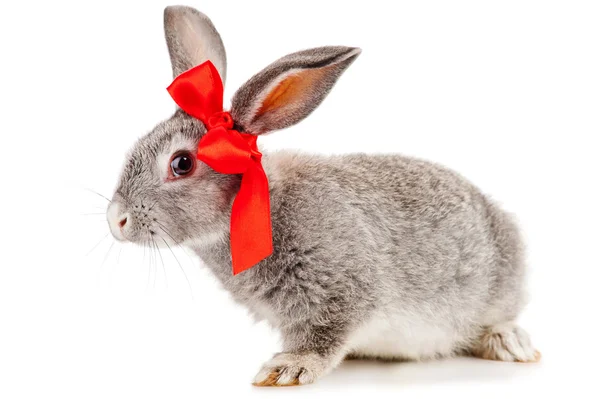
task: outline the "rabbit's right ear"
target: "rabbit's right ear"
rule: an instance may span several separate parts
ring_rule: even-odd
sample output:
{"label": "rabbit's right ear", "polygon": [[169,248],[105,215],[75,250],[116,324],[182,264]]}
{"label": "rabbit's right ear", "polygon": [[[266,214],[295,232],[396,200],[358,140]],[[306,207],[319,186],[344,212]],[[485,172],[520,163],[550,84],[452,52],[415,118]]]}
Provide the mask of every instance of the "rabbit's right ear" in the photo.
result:
{"label": "rabbit's right ear", "polygon": [[184,6],[169,6],[164,9],[164,30],[172,66],[174,78],[189,69],[209,60],[214,64],[224,84],[226,76],[226,54],[221,37],[208,17],[193,8]]}
{"label": "rabbit's right ear", "polygon": [[301,51],[286,56],[275,62],[253,77],[236,92],[232,100],[231,114],[239,129],[250,134],[261,134],[291,126],[308,116],[326,97],[340,76],[358,56],[362,50],[358,48],[335,46],[330,46]]}

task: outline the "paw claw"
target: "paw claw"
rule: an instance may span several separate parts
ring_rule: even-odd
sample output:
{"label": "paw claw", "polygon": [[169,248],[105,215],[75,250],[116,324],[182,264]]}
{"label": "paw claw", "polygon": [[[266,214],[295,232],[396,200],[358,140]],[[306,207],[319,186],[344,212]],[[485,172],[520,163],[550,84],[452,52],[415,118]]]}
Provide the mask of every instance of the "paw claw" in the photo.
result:
{"label": "paw claw", "polygon": [[277,381],[279,377],[279,373],[276,371],[272,371],[265,375],[266,376],[260,375],[265,373],[262,373],[262,372],[258,374],[253,383],[254,386],[262,387],[271,386],[277,386]]}
{"label": "paw claw", "polygon": [[535,350],[534,355],[533,353],[533,358],[528,360],[522,361],[520,362],[527,363],[536,363],[540,361],[542,356],[540,352],[541,351]]}
{"label": "paw claw", "polygon": [[[299,367],[282,367],[284,368],[276,369],[262,370],[256,377],[252,385],[261,387],[270,386],[294,386],[310,382],[304,377],[306,374],[306,369]],[[299,377],[303,377],[301,381]]]}

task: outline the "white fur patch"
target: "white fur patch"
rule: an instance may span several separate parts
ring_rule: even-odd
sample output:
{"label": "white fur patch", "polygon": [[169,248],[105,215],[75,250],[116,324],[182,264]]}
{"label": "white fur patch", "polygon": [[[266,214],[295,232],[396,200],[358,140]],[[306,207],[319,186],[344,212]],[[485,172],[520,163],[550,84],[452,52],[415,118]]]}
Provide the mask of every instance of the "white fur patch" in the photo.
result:
{"label": "white fur patch", "polygon": [[378,312],[353,333],[348,341],[348,352],[358,355],[373,357],[415,359],[413,360],[432,358],[438,355],[450,355],[456,343],[462,337],[457,337],[454,331],[440,324],[433,323],[425,320],[416,315],[412,315],[396,310],[393,314],[382,312]]}

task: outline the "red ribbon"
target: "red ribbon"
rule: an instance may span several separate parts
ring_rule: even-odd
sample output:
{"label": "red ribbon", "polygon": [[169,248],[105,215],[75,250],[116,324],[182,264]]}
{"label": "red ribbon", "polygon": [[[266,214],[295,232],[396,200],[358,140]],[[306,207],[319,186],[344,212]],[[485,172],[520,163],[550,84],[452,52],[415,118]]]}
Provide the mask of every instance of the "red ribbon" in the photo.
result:
{"label": "red ribbon", "polygon": [[223,85],[217,70],[210,60],[179,75],[167,89],[175,102],[188,114],[202,121],[208,130],[199,143],[197,158],[218,172],[226,174],[242,174],[241,186],[233,203],[230,225],[230,237],[233,271],[234,275],[246,270],[272,254],[272,237],[268,180],[261,163],[262,154],[258,150],[256,142],[257,136],[233,130],[233,121],[230,114],[222,110],[223,96]]}

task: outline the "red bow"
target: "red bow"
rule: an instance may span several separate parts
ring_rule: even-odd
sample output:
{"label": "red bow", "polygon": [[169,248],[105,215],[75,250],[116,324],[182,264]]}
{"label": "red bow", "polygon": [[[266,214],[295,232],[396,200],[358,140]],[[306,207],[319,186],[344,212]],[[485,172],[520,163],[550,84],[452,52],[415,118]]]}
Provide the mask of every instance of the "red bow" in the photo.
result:
{"label": "red bow", "polygon": [[222,111],[223,93],[223,85],[217,70],[209,60],[179,75],[167,89],[174,100],[186,113],[202,121],[208,130],[199,143],[197,158],[218,172],[226,174],[242,174],[241,187],[233,203],[230,225],[230,232],[233,275],[237,274],[251,267],[273,253],[268,180],[261,164],[262,155],[258,150],[256,142],[257,136],[233,130],[233,121],[230,114]]}

